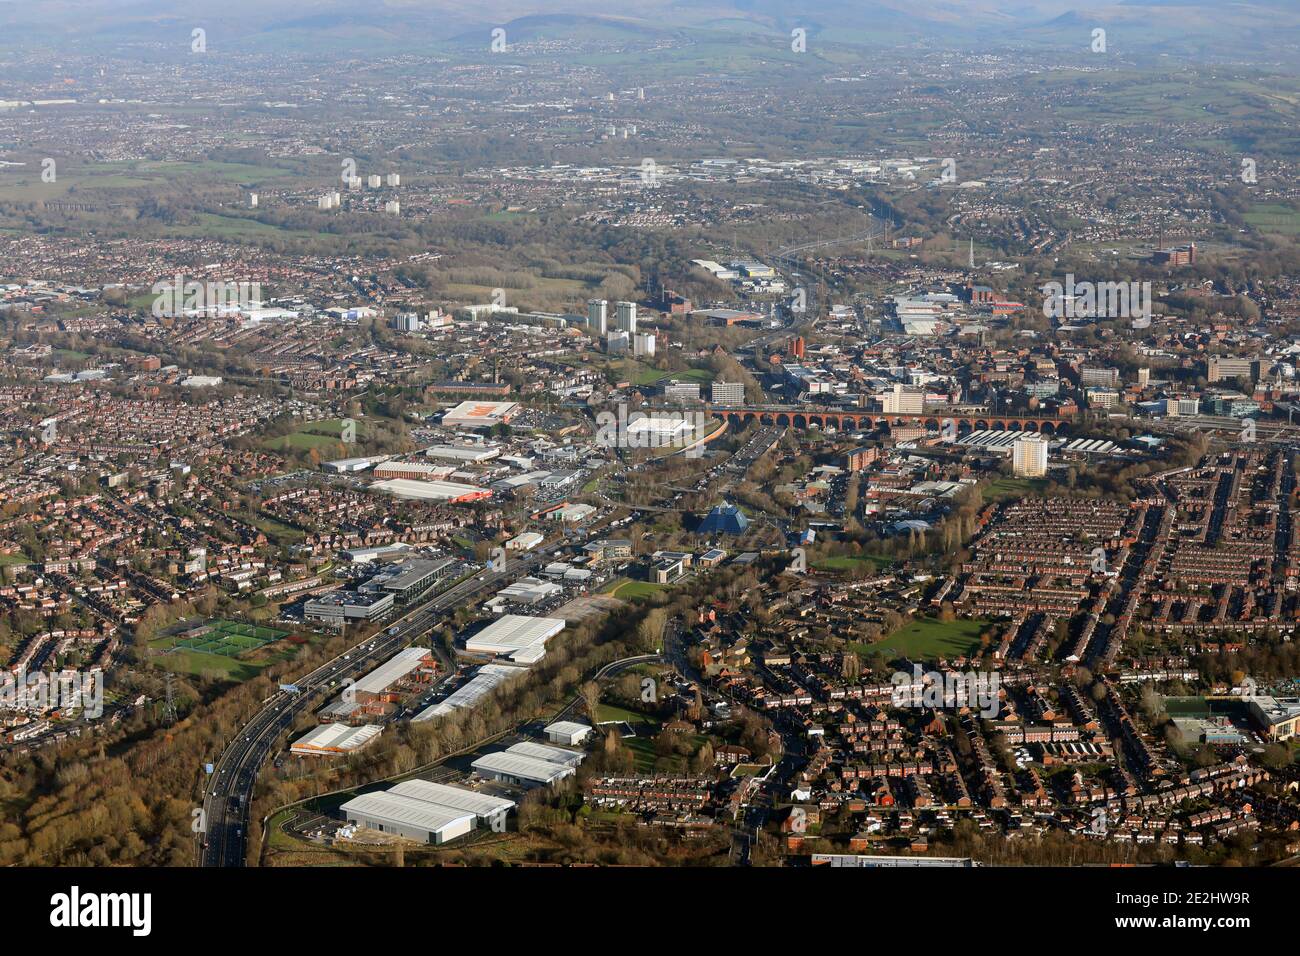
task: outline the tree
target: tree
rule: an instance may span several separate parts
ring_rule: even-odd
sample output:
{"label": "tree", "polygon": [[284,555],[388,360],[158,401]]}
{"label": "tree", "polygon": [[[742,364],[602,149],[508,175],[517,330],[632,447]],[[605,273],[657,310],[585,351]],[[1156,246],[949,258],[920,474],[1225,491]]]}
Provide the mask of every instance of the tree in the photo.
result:
{"label": "tree", "polygon": [[600,701],[601,689],[598,683],[593,680],[584,683],[580,689],[580,693],[588,716],[594,727],[597,723],[597,711]]}

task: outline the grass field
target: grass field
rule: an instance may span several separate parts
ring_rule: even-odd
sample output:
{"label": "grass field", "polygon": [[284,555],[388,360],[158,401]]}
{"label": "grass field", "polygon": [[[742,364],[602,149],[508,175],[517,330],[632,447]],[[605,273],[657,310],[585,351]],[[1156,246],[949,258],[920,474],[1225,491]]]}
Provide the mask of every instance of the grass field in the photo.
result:
{"label": "grass field", "polygon": [[196,223],[171,225],[163,229],[164,233],[174,236],[247,240],[285,236],[312,239],[318,237],[319,233],[303,230],[292,230],[240,216],[230,216],[208,213],[199,213]]}
{"label": "grass field", "polygon": [[242,520],[246,521],[267,536],[268,540],[279,546],[293,544],[303,541],[306,532],[285,524],[265,514],[251,514],[247,512],[239,512],[235,515]]}
{"label": "grass field", "polygon": [[1253,226],[1263,232],[1294,236],[1300,234],[1300,210],[1281,204],[1256,204],[1244,218]]}
{"label": "grass field", "polygon": [[875,555],[863,555],[859,556],[843,556],[831,557],[813,562],[813,568],[837,571],[849,571],[865,567],[877,572],[884,570],[894,564],[894,558]]}
{"label": "grass field", "polygon": [[651,597],[666,588],[667,586],[652,582],[628,580],[609,592],[611,596],[625,600],[631,600]]}
{"label": "grass field", "polygon": [[687,383],[696,383],[704,385],[713,381],[713,373],[706,369],[689,369],[681,371],[666,372],[647,366],[640,365],[632,380],[636,385],[652,385],[664,379],[673,379]]}
{"label": "grass field", "polygon": [[855,645],[856,650],[870,654],[875,651],[931,659],[941,656],[953,657],[973,652],[979,645],[979,633],[990,622],[980,619],[960,619],[946,622],[933,618],[922,618],[913,621],[881,642]]}
{"label": "grass field", "polygon": [[657,730],[659,721],[648,715],[609,704],[598,704],[597,709],[598,723],[621,721],[638,728],[647,727]]}
{"label": "grass field", "polygon": [[[323,453],[327,451],[332,454],[338,450],[340,444],[343,425],[343,419],[325,419],[301,424],[297,429],[286,435],[263,439],[262,444],[265,448],[278,451],[294,450],[299,451],[309,451],[314,448]],[[360,442],[365,436],[365,423],[359,420],[356,424],[356,437]]]}
{"label": "grass field", "polygon": [[[294,170],[277,166],[264,166],[210,161],[196,162],[154,162],[144,161],[80,163],[62,160],[55,166],[55,182],[43,182],[41,164],[33,162],[25,166],[0,167],[0,199],[31,201],[70,199],[91,204],[119,201],[112,191],[144,188],[157,185],[171,185],[184,180],[231,183],[257,183],[290,175]],[[275,227],[262,227],[278,233]]]}
{"label": "grass field", "polygon": [[[683,755],[661,756],[656,751],[654,737],[640,736],[621,740],[621,744],[633,752],[635,763],[635,770],[642,773],[655,772],[682,773],[687,770],[689,758]],[[700,735],[688,735],[687,739],[694,750],[702,745],[706,738]]]}
{"label": "grass field", "polygon": [[159,663],[168,670],[202,676],[215,676],[234,681],[249,680],[275,660],[284,659],[289,653],[264,655],[265,659],[251,660],[246,656],[288,636],[289,632],[263,626],[226,620],[209,621],[210,629],[201,634],[185,638],[186,630],[158,637],[148,643],[159,656]]}
{"label": "grass field", "polygon": [[258,675],[272,661],[258,662],[248,662],[196,650],[176,649],[165,654],[157,661],[163,668],[174,673],[182,673],[205,677],[214,677],[235,682],[244,682]]}
{"label": "grass field", "polygon": [[14,553],[0,554],[0,568],[16,565],[24,565],[30,563],[30,558],[20,551]]}
{"label": "grass field", "polygon": [[988,499],[1017,498],[1040,494],[1049,485],[1045,479],[1038,479],[1007,477],[1000,477],[990,482],[986,492]]}

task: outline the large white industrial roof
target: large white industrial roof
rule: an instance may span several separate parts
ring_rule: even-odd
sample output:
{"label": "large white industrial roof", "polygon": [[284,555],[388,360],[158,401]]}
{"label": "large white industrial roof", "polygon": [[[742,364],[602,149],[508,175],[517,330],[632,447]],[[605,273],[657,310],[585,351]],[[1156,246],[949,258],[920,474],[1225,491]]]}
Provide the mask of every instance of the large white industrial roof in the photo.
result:
{"label": "large white industrial roof", "polygon": [[475,822],[475,814],[461,810],[452,809],[408,796],[396,795],[390,792],[376,792],[361,795],[341,804],[341,810],[368,818],[418,828],[434,833],[450,825],[464,821]]}
{"label": "large white industrial roof", "polygon": [[357,727],[344,724],[331,723],[318,726],[300,738],[291,745],[291,751],[306,752],[349,752],[357,749],[367,743],[383,730],[379,725],[369,724]]}
{"label": "large white industrial roof", "polygon": [[574,768],[527,756],[505,752],[495,752],[483,756],[475,760],[471,765],[475,771],[507,774],[511,776],[546,784],[552,783],[573,773]]}
{"label": "large white industrial roof", "polygon": [[509,585],[497,592],[496,597],[527,603],[533,603],[559,593],[564,589],[560,585],[533,577],[526,577]]}
{"label": "large white industrial roof", "polygon": [[370,490],[387,492],[399,497],[443,501],[490,494],[476,485],[445,481],[429,481],[398,478],[375,482],[369,486]]}
{"label": "large white industrial roof", "polygon": [[514,801],[461,788],[419,779],[402,781],[386,792],[390,794],[418,799],[449,809],[473,813],[480,817],[489,817],[517,806]]}
{"label": "large white industrial roof", "polygon": [[581,763],[585,755],[581,752],[531,741],[522,741],[507,748],[506,753],[540,760],[562,766],[576,766]]}
{"label": "large white industrial roof", "polygon": [[524,676],[527,672],[524,668],[501,664],[486,664],[479,668],[470,681],[452,693],[447,698],[424,709],[411,719],[415,722],[424,721],[450,713],[458,709],[473,707],[493,689],[509,680]]}
{"label": "large white industrial roof", "polygon": [[417,669],[423,660],[432,653],[426,648],[410,647],[401,651],[388,661],[373,670],[355,683],[355,691],[379,694],[384,691],[394,683]]}
{"label": "large white industrial roof", "polygon": [[506,401],[500,402],[470,400],[461,403],[444,414],[442,421],[443,426],[467,425],[472,426],[492,425],[499,421],[508,420],[509,416],[518,408],[518,403]]}
{"label": "large white industrial roof", "polygon": [[566,623],[563,618],[535,617],[506,614],[466,641],[467,651],[506,655],[537,646],[544,646],[546,641],[564,629]]}
{"label": "large white industrial roof", "polygon": [[574,721],[561,720],[553,723],[545,727],[545,731],[568,735],[572,735],[581,733],[585,731],[589,732],[592,728],[587,724]]}

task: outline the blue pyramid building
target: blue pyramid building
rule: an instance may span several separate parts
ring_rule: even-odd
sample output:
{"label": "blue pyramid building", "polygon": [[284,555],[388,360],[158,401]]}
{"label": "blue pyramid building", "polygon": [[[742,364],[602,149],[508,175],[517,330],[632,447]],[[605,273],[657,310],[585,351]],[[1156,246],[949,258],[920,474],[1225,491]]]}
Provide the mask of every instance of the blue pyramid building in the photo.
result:
{"label": "blue pyramid building", "polygon": [[701,534],[729,534],[736,535],[744,533],[749,525],[749,520],[738,507],[730,504],[724,503],[713,508],[700,523],[697,532]]}

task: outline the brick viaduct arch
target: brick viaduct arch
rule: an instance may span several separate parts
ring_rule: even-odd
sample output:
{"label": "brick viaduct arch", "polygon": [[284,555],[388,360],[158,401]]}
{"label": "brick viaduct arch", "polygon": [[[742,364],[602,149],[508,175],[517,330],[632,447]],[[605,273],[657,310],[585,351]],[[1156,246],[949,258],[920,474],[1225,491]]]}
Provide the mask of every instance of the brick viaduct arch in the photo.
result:
{"label": "brick viaduct arch", "polygon": [[968,416],[904,415],[861,412],[818,411],[809,409],[711,408],[710,414],[744,427],[752,423],[801,429],[831,426],[841,430],[847,428],[873,430],[882,426],[891,428],[903,425],[920,425],[938,431],[946,420],[956,422],[959,434],[977,430],[1038,432],[1047,435],[1061,434],[1069,429],[1069,421],[1061,418],[1018,416]]}

